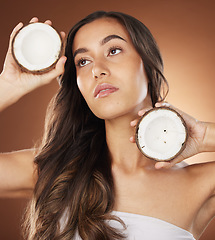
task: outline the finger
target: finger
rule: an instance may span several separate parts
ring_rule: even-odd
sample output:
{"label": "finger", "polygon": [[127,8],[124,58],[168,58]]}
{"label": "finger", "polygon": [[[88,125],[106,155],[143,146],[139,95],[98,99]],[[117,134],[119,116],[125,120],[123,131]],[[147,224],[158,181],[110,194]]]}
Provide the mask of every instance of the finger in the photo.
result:
{"label": "finger", "polygon": [[135,143],[136,141],[135,140],[135,136],[131,136],[133,137],[130,137],[129,141],[130,139],[130,142]]}
{"label": "finger", "polygon": [[158,162],[155,164],[155,168],[158,169],[164,168],[168,169],[171,168],[178,163],[182,162],[184,159],[183,155],[180,155],[178,156],[172,160],[171,161],[163,162]]}
{"label": "finger", "polygon": [[152,109],[152,107],[147,107],[149,108],[145,108],[139,111],[138,110],[138,114],[139,116],[143,116],[146,112]]}
{"label": "finger", "polygon": [[52,21],[51,20],[47,20],[43,23],[50,25],[51,26],[52,25]]}
{"label": "finger", "polygon": [[[145,112],[149,111],[152,107],[148,108],[146,108],[139,111],[138,114],[140,116],[142,116]],[[130,125],[133,127],[135,127],[139,121],[139,119],[136,119],[132,121],[131,120]]]}
{"label": "finger", "polygon": [[140,119],[136,119],[132,121],[131,120],[130,125],[131,127],[135,127],[137,124],[139,120]]}
{"label": "finger", "polygon": [[61,31],[60,34],[63,41],[65,40],[66,34],[64,31]]}
{"label": "finger", "polygon": [[15,36],[19,30],[23,27],[23,23],[21,21],[20,23],[16,25],[16,26],[13,30],[10,36],[9,45],[8,54],[11,54],[12,52],[12,42]]}
{"label": "finger", "polygon": [[171,167],[171,163],[169,162],[156,162],[155,167],[156,169],[160,169],[165,168],[167,169]]}
{"label": "finger", "polygon": [[31,23],[35,23],[39,21],[40,20],[36,17],[34,17],[28,22]]}
{"label": "finger", "polygon": [[47,83],[51,82],[54,78],[55,79],[64,73],[64,66],[67,59],[65,56],[62,56],[58,61],[55,67],[56,68],[52,70],[46,74],[45,78],[47,79],[46,82]]}
{"label": "finger", "polygon": [[21,21],[20,23],[16,25],[16,26],[13,30],[10,36],[11,41],[12,40],[17,32],[23,27],[23,23]]}
{"label": "finger", "polygon": [[62,56],[58,61],[56,65],[56,72],[57,70],[60,74],[59,75],[63,74],[64,70],[64,66],[67,59],[66,56]]}
{"label": "finger", "polygon": [[155,105],[155,107],[163,107],[161,106],[166,107],[170,107],[171,105],[167,102],[157,102]]}

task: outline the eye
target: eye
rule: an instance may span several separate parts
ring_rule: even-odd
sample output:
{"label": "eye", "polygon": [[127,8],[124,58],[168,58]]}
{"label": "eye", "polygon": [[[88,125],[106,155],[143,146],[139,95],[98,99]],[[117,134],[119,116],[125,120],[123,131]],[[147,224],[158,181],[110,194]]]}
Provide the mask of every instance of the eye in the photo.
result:
{"label": "eye", "polygon": [[83,67],[90,63],[90,61],[86,59],[82,58],[79,60],[78,61],[76,65],[80,67]]}
{"label": "eye", "polygon": [[107,55],[111,55],[110,56],[119,54],[122,50],[121,48],[117,47],[113,47],[109,49],[109,54]]}

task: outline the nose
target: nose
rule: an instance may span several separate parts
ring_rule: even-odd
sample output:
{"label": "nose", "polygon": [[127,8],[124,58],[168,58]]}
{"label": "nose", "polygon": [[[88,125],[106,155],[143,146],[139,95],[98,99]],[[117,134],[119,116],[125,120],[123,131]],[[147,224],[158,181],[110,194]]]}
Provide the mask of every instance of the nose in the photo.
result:
{"label": "nose", "polygon": [[92,72],[93,76],[95,79],[99,79],[109,75],[110,73],[109,69],[105,63],[104,61],[96,61],[95,63],[95,60],[93,65]]}

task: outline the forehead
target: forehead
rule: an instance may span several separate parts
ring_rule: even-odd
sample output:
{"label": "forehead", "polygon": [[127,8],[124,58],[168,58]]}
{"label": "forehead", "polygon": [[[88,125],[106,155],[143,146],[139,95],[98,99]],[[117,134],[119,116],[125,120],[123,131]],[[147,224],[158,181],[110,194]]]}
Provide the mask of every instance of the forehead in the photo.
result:
{"label": "forehead", "polygon": [[128,41],[130,41],[130,37],[125,27],[115,19],[111,18],[102,18],[94,21],[85,25],[78,30],[75,36],[73,43],[73,51],[78,48],[87,46],[88,45],[92,43],[96,44],[97,42],[102,40],[104,38],[109,35],[114,35],[112,34],[118,35]]}

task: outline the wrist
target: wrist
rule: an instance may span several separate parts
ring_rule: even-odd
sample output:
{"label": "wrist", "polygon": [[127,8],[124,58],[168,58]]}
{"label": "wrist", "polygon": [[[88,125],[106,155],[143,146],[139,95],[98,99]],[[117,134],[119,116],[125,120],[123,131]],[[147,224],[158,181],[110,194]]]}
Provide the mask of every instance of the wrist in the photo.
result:
{"label": "wrist", "polygon": [[202,152],[215,152],[215,123],[207,123],[209,122],[203,124],[207,125],[206,126],[206,128],[203,140],[202,149],[201,147]]}
{"label": "wrist", "polygon": [[4,110],[6,108],[19,100],[23,95],[20,89],[15,88],[14,86],[6,81],[5,80],[3,75],[1,73],[0,78],[0,111]]}

